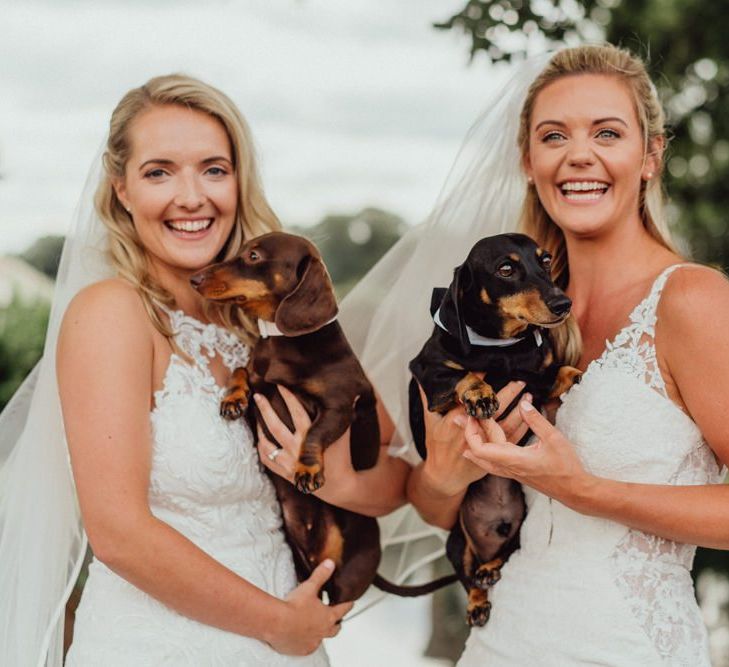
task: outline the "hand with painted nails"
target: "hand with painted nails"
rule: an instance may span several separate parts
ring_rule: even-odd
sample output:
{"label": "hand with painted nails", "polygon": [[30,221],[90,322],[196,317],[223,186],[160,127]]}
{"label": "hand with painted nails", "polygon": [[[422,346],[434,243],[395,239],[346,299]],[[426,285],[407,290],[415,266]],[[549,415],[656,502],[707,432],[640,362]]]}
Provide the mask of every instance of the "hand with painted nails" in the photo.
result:
{"label": "hand with painted nails", "polygon": [[469,417],[464,431],[468,447],[462,456],[486,473],[514,479],[576,509],[574,505],[577,498],[586,496],[582,492],[595,478],[585,470],[571,442],[527,401],[521,400],[518,411],[524,422],[536,436],[527,447],[520,447],[512,443],[516,438],[510,438],[493,418],[481,422]]}
{"label": "hand with painted nails", "polygon": [[[480,467],[465,459],[463,455],[467,448],[464,430],[468,419],[462,406],[455,408],[444,415],[428,411],[425,397],[421,388],[421,397],[423,401],[426,432],[426,442],[427,458],[423,465],[423,474],[440,493],[449,496],[464,492],[471,483],[483,477],[485,473]],[[501,428],[508,438],[518,442],[524,435],[528,429],[518,410],[514,409],[501,422]],[[525,384],[519,381],[509,383],[496,394],[501,407],[494,417],[498,419],[524,388]],[[526,394],[524,399],[530,402],[531,396]]]}

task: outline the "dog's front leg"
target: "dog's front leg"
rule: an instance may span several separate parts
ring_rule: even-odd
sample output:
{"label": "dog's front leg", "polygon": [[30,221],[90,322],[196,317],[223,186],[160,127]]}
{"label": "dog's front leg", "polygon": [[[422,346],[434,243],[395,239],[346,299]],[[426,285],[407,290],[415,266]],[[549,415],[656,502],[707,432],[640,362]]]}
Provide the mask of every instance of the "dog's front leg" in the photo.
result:
{"label": "dog's front leg", "polygon": [[311,493],[322,487],[325,481],[324,474],[323,454],[325,449],[345,432],[352,419],[351,406],[348,411],[330,406],[321,406],[318,414],[304,438],[294,474],[294,483],[297,489],[303,493]]}
{"label": "dog's front leg", "polygon": [[559,368],[553,387],[550,389],[549,398],[557,398],[570,389],[574,384],[578,384],[581,380],[582,376],[582,372],[574,367],[565,365]]}
{"label": "dog's front leg", "polygon": [[226,394],[221,402],[220,409],[221,416],[230,420],[234,420],[242,417],[245,413],[249,403],[249,395],[250,391],[248,370],[244,367],[239,367],[234,370],[226,386]]}
{"label": "dog's front leg", "polygon": [[464,406],[466,411],[469,415],[479,419],[486,419],[492,417],[497,411],[499,407],[499,403],[494,390],[487,382],[474,373],[469,372],[455,385],[455,391],[458,401]]}

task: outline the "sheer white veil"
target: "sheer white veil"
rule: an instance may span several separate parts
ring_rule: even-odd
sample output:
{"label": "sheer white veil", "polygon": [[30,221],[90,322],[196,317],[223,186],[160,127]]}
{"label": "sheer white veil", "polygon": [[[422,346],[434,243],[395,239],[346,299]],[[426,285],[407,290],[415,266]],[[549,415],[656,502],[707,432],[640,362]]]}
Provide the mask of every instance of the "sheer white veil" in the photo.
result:
{"label": "sheer white veil", "polygon": [[56,343],[63,314],[71,298],[84,286],[113,274],[105,255],[106,229],[94,211],[93,197],[102,175],[100,150],[92,167],[65,241],[57,277],[43,357],[0,415],[0,664],[15,667],[60,666],[62,662],[63,626],[64,609],[83,562],[87,544],[80,517],[65,440],[55,369]]}
{"label": "sheer white veil", "polygon": [[[396,428],[390,451],[413,463],[420,460],[411,442],[408,418],[408,363],[419,351],[434,328],[429,309],[432,288],[449,286],[454,268],[462,263],[472,245],[480,238],[516,229],[526,189],[517,142],[520,114],[529,86],[546,65],[551,53],[520,62],[506,83],[493,92],[486,108],[469,131],[433,210],[425,221],[409,230],[344,299],[340,308],[340,319],[350,342],[391,416]],[[386,574],[400,582],[442,554],[446,532],[427,526],[409,506],[381,521],[383,545],[397,548],[397,556],[390,561]]]}

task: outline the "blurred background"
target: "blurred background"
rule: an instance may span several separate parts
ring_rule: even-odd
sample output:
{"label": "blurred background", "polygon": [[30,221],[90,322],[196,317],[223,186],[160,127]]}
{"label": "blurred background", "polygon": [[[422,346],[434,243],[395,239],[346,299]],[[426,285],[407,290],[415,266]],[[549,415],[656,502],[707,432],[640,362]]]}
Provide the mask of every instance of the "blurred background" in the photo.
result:
{"label": "blurred background", "polygon": [[[204,3],[180,0],[145,3],[135,0],[0,0],[0,231],[0,410],[39,358],[64,234],[90,165],[100,150],[111,111],[125,91],[162,72],[183,71],[214,84],[231,96],[249,120],[257,144],[267,195],[285,226],[313,238],[321,249],[341,297],[408,228],[424,219],[435,200],[468,127],[513,62],[556,45],[603,40],[626,46],[645,57],[668,114],[670,139],[665,178],[671,223],[694,258],[726,269],[729,262],[727,227],[729,159],[729,8],[725,0],[342,0],[209,0]],[[329,647],[333,665],[449,665],[459,656],[465,634],[461,593],[453,588],[424,600],[391,599],[350,621]],[[714,665],[729,665],[729,556],[721,552],[700,549],[696,562],[697,590],[711,636]]]}

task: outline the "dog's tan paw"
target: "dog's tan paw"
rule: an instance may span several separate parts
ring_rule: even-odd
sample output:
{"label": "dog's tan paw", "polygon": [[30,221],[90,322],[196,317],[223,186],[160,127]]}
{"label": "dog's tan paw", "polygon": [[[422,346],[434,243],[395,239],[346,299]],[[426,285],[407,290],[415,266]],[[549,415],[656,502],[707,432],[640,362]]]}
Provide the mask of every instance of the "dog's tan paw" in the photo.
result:
{"label": "dog's tan paw", "polygon": [[321,488],[324,484],[325,480],[322,468],[320,464],[309,465],[305,465],[298,461],[294,475],[294,484],[298,491],[305,494],[312,493]]}
{"label": "dog's tan paw", "polygon": [[492,586],[501,579],[500,568],[481,566],[473,576],[473,585],[481,589],[485,589]]}
{"label": "dog's tan paw", "polygon": [[486,419],[491,417],[498,411],[499,403],[497,398],[491,387],[485,384],[479,386],[468,388],[459,395],[459,400],[464,406],[467,414],[479,419]]}
{"label": "dog's tan paw", "polygon": [[491,603],[487,601],[478,605],[469,606],[467,612],[467,622],[470,627],[481,627],[485,625],[489,619],[491,608]]}
{"label": "dog's tan paw", "polygon": [[220,415],[224,418],[230,420],[235,420],[244,416],[248,406],[248,400],[247,396],[239,394],[235,394],[226,397],[221,401],[220,408]]}

